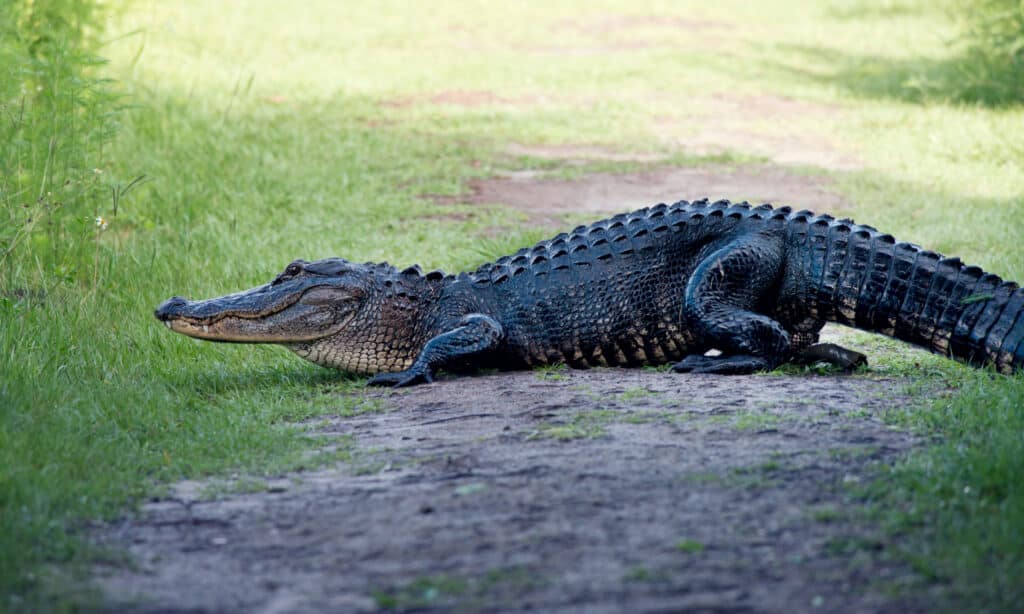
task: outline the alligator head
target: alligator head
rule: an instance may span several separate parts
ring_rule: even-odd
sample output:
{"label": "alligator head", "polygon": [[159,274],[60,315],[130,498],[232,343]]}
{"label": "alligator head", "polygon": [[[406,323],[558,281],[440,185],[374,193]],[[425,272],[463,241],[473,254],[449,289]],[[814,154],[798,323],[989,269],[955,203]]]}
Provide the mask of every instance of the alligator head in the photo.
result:
{"label": "alligator head", "polygon": [[[176,296],[161,304],[154,315],[171,330],[195,338],[221,342],[281,344],[317,364],[363,373],[399,370],[411,363],[417,349],[410,303],[414,303],[428,284],[423,276],[401,274],[388,264],[356,264],[337,257],[314,262],[294,261],[271,282],[246,291],[206,300],[192,301]],[[399,293],[402,300],[394,300]]]}

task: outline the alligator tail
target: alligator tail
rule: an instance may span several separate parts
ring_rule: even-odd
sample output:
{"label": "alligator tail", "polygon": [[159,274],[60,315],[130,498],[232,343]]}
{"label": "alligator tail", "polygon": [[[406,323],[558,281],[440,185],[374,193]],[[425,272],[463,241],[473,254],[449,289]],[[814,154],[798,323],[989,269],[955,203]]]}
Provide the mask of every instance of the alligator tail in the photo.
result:
{"label": "alligator tail", "polygon": [[1009,374],[1024,370],[1024,289],[976,266],[965,265],[957,258],[949,258],[909,243],[896,242],[891,235],[879,233],[873,228],[820,216],[806,220],[807,248],[805,257],[813,294],[811,304],[815,306],[818,318],[888,335],[977,366],[992,364],[1002,373]]}

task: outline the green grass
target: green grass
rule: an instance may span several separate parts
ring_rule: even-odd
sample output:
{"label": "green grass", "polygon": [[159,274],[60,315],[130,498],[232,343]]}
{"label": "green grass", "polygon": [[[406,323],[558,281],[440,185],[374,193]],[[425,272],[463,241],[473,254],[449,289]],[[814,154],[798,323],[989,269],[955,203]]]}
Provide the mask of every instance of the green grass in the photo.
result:
{"label": "green grass", "polygon": [[536,430],[530,433],[528,439],[541,437],[567,441],[579,439],[593,439],[602,437],[606,435],[606,426],[611,423],[622,419],[624,415],[613,410],[600,409],[592,409],[574,413],[566,418],[539,424]]}
{"label": "green grass", "polygon": [[890,531],[898,535],[912,534],[915,538],[903,553],[925,577],[951,583],[960,603],[975,603],[977,611],[1011,611],[1024,597],[1024,483],[1024,382],[1019,376],[1011,380],[985,372],[967,373],[957,382],[958,394],[932,403],[909,419],[911,425],[930,433],[944,434],[942,443],[913,452],[908,459],[892,468],[870,488],[868,499],[875,502],[874,513]]}
{"label": "green grass", "polygon": [[536,575],[525,567],[513,567],[492,569],[480,575],[471,577],[460,577],[445,575],[424,576],[402,585],[385,588],[378,588],[372,591],[372,596],[378,608],[388,611],[404,611],[434,608],[443,608],[465,611],[511,607],[523,591],[547,583],[547,579]]}
{"label": "green grass", "polygon": [[703,543],[690,539],[683,539],[676,544],[676,549],[680,552],[687,554],[697,554],[702,552],[706,549]]}
{"label": "green grass", "polygon": [[[653,4],[616,0],[494,4],[485,16],[456,0],[417,7],[396,1],[339,7],[325,0],[282,14],[276,3],[150,2],[139,0],[92,47],[71,37],[64,51],[30,58],[6,30],[0,40],[1,245],[0,286],[0,607],[67,607],[72,601],[45,602],[49,565],[72,570],[91,554],[74,532],[85,520],[112,517],[172,480],[239,473],[266,477],[311,464],[308,451],[324,443],[306,436],[293,422],[319,415],[360,411],[348,395],[360,384],[302,362],[282,349],[205,344],[170,334],[151,319],[152,307],[172,294],[211,296],[262,283],[292,259],[334,256],[454,269],[468,267],[551,234],[545,230],[520,230],[521,215],[499,207],[446,206],[441,211],[419,195],[463,193],[469,180],[521,165],[572,175],[575,170],[507,155],[506,143],[603,145],[616,151],[668,153],[670,165],[703,163],[682,148],[704,114],[730,96],[790,97],[827,110],[772,119],[741,118],[738,129],[773,139],[792,133],[825,139],[862,162],[858,170],[798,169],[831,177],[862,220],[1013,279],[1024,279],[1024,109],[1018,103],[960,104],[951,84],[961,52],[948,46],[958,26],[943,9],[922,1],[741,2]],[[992,610],[1021,599],[1024,522],[1024,378],[995,377],[934,358],[907,360],[896,346],[880,345],[869,353],[886,374],[912,375],[959,391],[913,413],[913,425],[944,437],[894,468],[877,506],[899,530],[911,534],[907,554],[924,573],[948,583],[953,595]],[[483,92],[480,106],[430,102],[444,92]],[[739,147],[716,159],[727,163],[757,158]],[[672,12],[687,23],[647,18]],[[602,170],[637,166],[600,163]],[[97,65],[90,50],[111,60]]]}
{"label": "green grass", "polygon": [[404,610],[429,607],[440,601],[463,595],[468,589],[467,580],[446,576],[436,576],[420,578],[400,587],[390,590],[378,589],[372,593],[377,607],[386,610]]}

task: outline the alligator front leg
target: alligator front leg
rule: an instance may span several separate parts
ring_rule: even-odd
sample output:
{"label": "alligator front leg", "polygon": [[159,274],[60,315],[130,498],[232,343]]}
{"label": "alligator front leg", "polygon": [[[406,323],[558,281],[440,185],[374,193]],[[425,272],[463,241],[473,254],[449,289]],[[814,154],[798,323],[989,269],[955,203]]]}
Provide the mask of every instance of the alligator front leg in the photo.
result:
{"label": "alligator front leg", "polygon": [[491,317],[481,314],[469,314],[460,319],[454,328],[429,340],[410,368],[404,371],[377,374],[368,381],[366,385],[402,387],[432,382],[435,371],[461,359],[495,348],[500,342],[504,334],[501,324]]}
{"label": "alligator front leg", "polygon": [[747,374],[763,370],[770,370],[787,360],[790,354],[790,335],[779,322],[755,311],[757,305],[765,303],[767,295],[777,290],[783,260],[783,244],[781,238],[767,233],[758,233],[741,238],[711,254],[696,269],[688,282],[684,299],[684,310],[687,320],[705,346],[719,349],[723,355],[712,357],[696,354],[688,356],[671,367],[677,372],[725,374]]}

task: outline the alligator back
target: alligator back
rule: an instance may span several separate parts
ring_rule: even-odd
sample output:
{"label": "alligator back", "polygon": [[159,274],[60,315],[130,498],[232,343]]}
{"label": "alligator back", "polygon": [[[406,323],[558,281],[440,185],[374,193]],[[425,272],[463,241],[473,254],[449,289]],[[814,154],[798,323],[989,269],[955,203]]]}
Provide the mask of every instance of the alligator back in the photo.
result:
{"label": "alligator back", "polygon": [[697,264],[718,245],[725,244],[739,229],[738,221],[749,216],[750,206],[703,202],[662,204],[581,226],[459,276],[460,282],[488,295],[488,302],[506,329],[506,358],[529,365],[563,362],[575,366],[659,364],[680,359],[697,350],[699,343],[684,320],[682,305],[687,282]]}
{"label": "alligator back", "polygon": [[903,243],[870,227],[790,208],[702,201],[653,206],[575,229],[450,279],[448,296],[471,294],[502,322],[507,334],[498,367],[565,362],[572,366],[659,364],[709,349],[684,315],[684,296],[693,271],[709,255],[745,236],[782,237],[782,271],[776,285],[758,301],[757,311],[778,320],[788,331],[808,320],[831,321],[891,336],[973,364],[993,363],[1003,373],[1019,370],[1024,361],[1024,292],[1013,283],[908,243]]}

